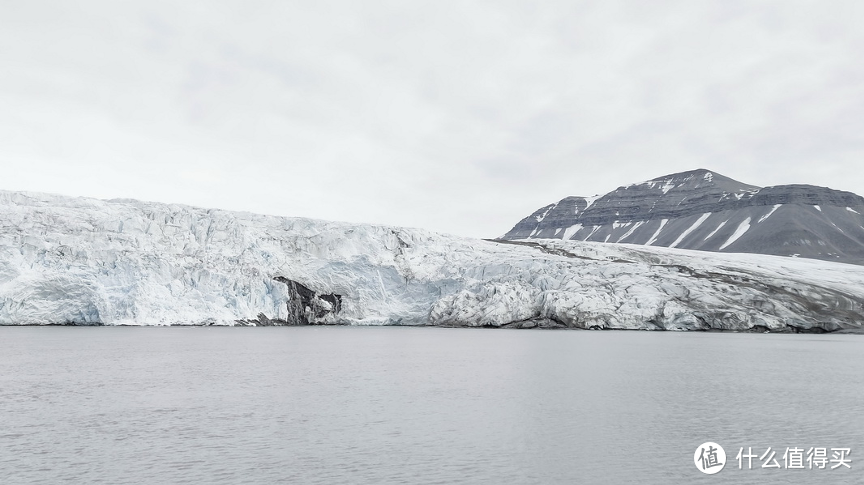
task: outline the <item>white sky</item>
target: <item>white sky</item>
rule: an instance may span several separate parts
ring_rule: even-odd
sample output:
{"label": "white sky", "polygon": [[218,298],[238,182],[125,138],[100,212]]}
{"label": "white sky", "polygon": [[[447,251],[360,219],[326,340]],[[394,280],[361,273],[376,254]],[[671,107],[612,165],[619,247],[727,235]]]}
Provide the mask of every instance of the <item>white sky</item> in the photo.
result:
{"label": "white sky", "polygon": [[704,167],[755,186],[805,182],[864,194],[864,2],[856,1],[529,1],[216,1],[29,1],[0,3],[0,188],[105,198],[125,197],[282,215],[411,226],[477,237],[498,237],[535,209],[569,195],[589,195],[673,172]]}

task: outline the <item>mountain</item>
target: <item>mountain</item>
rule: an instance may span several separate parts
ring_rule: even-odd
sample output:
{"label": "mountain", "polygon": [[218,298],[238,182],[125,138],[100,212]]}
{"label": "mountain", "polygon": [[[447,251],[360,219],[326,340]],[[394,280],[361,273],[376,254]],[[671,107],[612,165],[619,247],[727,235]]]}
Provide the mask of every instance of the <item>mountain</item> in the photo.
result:
{"label": "mountain", "polygon": [[515,225],[502,239],[555,239],[620,243],[734,253],[752,253],[811,258],[864,265],[864,198],[855,194],[812,185],[785,185],[762,188],[742,183],[708,170],[700,169],[660,177],[646,182],[624,186],[600,197],[569,197],[539,209]]}
{"label": "mountain", "polygon": [[864,316],[864,272],[860,266],[821,261],[741,254],[722,254],[661,248],[551,240],[533,242],[473,240],[414,229],[269,216],[128,200],[100,200],[41,194],[0,191],[0,324],[145,325],[287,325],[311,324],[456,326],[769,331],[785,332],[860,331]]}

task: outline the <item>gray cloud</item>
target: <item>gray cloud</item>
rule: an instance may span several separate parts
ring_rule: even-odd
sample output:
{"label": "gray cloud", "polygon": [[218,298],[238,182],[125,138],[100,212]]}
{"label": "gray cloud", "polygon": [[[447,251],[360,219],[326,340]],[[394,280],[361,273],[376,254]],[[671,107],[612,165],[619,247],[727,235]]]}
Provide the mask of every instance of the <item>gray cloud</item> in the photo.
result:
{"label": "gray cloud", "polygon": [[568,195],[588,195],[670,172],[706,167],[753,184],[810,183],[864,193],[860,159],[864,153],[864,34],[856,23],[864,11],[861,2],[723,1],[594,2],[232,2],[18,2],[0,6],[0,64],[0,121],[3,188],[102,197],[128,197],[285,215],[415,226],[473,236],[498,236],[535,208]]}

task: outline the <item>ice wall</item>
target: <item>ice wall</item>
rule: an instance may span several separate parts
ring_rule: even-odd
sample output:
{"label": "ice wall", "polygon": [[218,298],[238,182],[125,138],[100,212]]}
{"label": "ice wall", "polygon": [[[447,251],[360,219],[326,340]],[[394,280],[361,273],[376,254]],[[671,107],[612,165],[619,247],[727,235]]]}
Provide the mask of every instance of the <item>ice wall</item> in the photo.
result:
{"label": "ice wall", "polygon": [[[297,291],[285,282],[294,281],[318,295],[309,323],[369,325],[384,324],[479,326],[678,329],[832,330],[861,327],[864,274],[860,266],[757,255],[724,254],[549,240],[513,244],[462,238],[413,229],[287,218],[127,200],[99,200],[30,193],[0,192],[0,324],[43,324],[58,323],[122,325],[264,324],[297,322]],[[319,295],[339,295],[339,311],[324,311],[336,300]]]}

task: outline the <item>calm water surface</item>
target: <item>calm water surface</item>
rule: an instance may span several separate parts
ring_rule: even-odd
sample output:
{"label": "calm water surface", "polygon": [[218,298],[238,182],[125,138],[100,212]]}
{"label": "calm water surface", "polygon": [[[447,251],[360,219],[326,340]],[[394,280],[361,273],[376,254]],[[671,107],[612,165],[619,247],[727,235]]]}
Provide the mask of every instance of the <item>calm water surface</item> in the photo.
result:
{"label": "calm water surface", "polygon": [[[269,328],[26,328],[0,327],[0,484],[50,483],[405,483],[536,484],[567,483],[864,483],[864,335],[792,335],[325,327]],[[852,470],[800,470],[768,469],[738,470],[735,456],[742,445],[760,453],[772,446],[781,465],[785,447],[851,447]],[[701,475],[692,462],[694,450],[706,440],[721,443],[729,454],[727,467],[716,476]]]}

